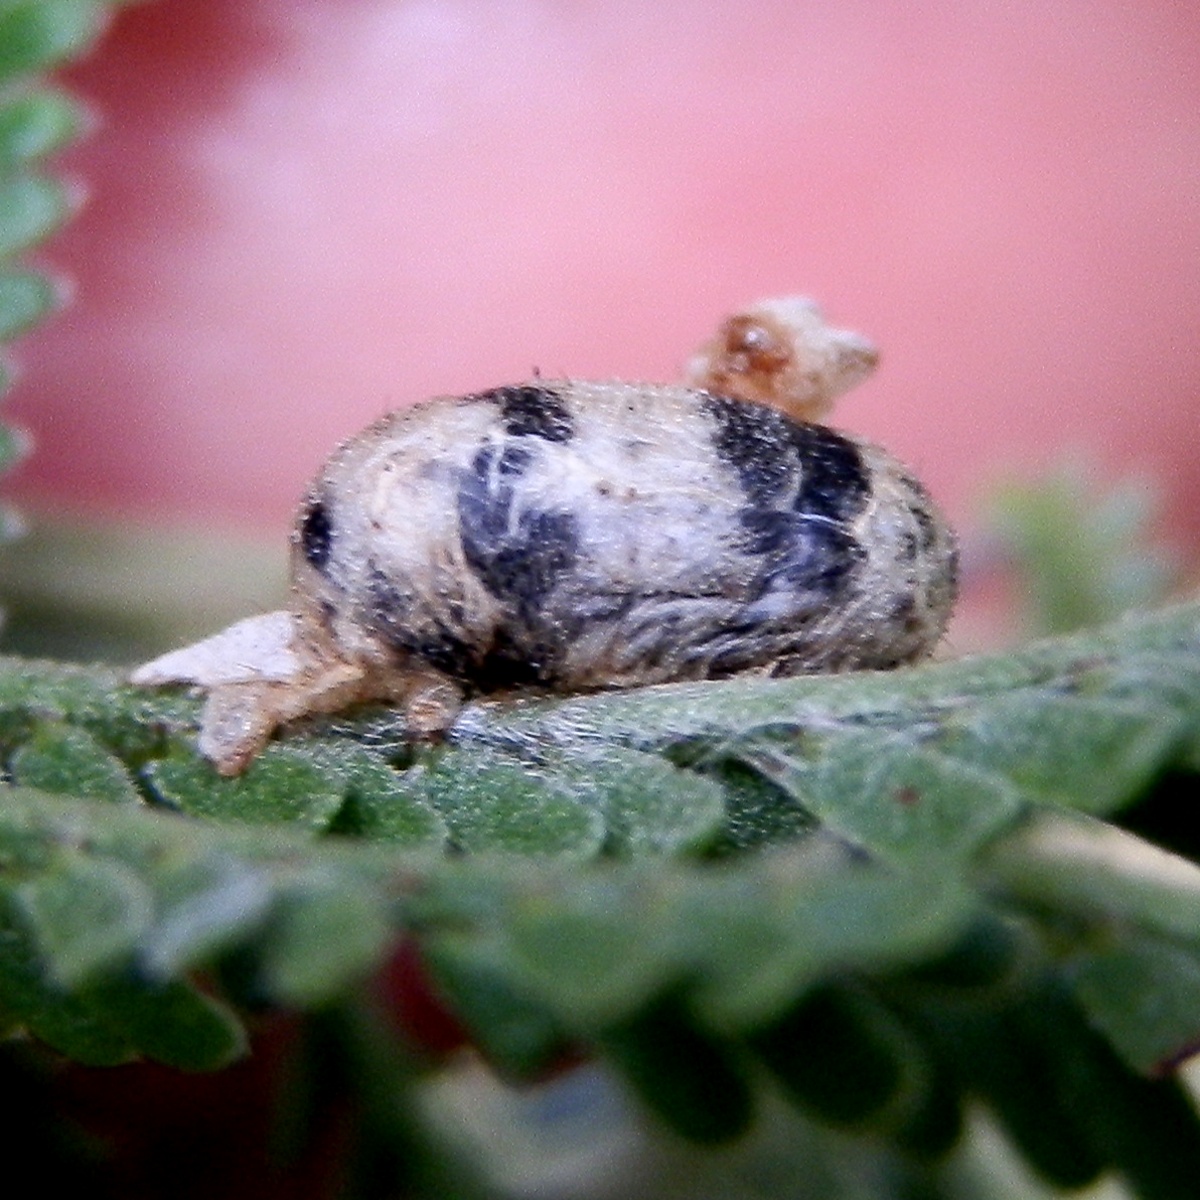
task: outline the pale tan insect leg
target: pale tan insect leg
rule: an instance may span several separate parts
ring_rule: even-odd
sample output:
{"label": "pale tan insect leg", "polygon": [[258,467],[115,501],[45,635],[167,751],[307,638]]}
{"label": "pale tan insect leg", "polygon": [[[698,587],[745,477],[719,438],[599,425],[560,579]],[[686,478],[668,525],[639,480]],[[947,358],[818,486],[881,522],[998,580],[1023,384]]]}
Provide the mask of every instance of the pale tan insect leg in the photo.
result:
{"label": "pale tan insect leg", "polygon": [[366,686],[366,675],[361,667],[347,663],[338,663],[289,682],[238,682],[214,687],[209,693],[202,715],[198,747],[222,775],[238,775],[265,746],[276,729],[282,724],[308,714],[336,711],[358,700],[372,698]]}
{"label": "pale tan insect leg", "polygon": [[444,732],[453,722],[463,704],[463,690],[454,681],[437,671],[418,668],[407,673],[389,689],[389,698],[402,706],[408,732],[417,737],[427,737]]}

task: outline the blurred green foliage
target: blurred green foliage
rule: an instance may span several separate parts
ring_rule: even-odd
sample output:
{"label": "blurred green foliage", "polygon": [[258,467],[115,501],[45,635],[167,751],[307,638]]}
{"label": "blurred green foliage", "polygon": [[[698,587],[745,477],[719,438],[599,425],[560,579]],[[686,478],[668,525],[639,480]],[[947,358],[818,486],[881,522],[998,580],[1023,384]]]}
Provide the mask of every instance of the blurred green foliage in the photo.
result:
{"label": "blurred green foliage", "polygon": [[[1200,1165],[1200,1128],[1173,1071],[1200,1034],[1200,867],[1158,829],[1159,848],[1120,826],[1174,779],[1194,780],[1200,760],[1200,605],[1185,605],[1002,655],[876,674],[685,685],[589,697],[470,705],[444,747],[410,748],[381,708],[298,727],[235,779],[219,778],[192,748],[198,701],[177,692],[137,692],[106,671],[7,661],[0,670],[0,748],[10,781],[0,806],[4,941],[0,993],[2,1018],[84,1063],[114,1063],[136,1054],[192,1069],[219,1067],[242,1049],[245,1005],[340,1011],[402,936],[416,941],[445,1000],[499,1069],[528,1078],[580,1047],[610,1063],[649,1110],[683,1137],[718,1143],[743,1135],[771,1095],[785,1097],[807,1121],[885,1146],[896,1178],[920,1178],[950,1197],[961,1132],[980,1103],[1048,1183],[1073,1188],[1115,1169],[1139,1196],[1185,1196]],[[765,833],[736,847],[727,823],[748,821],[742,772],[758,780]],[[790,827],[774,822],[769,795],[806,817]]]}
{"label": "blurred green foliage", "polygon": [[[0,5],[0,394],[8,388],[7,370],[3,368],[3,346],[44,318],[59,302],[59,288],[44,272],[22,265],[22,256],[48,238],[71,214],[73,202],[66,185],[46,169],[43,160],[75,139],[87,123],[83,106],[45,81],[46,71],[84,52],[97,39],[107,20],[112,5],[92,0],[5,0]],[[0,420],[0,474],[25,451],[25,438]],[[0,514],[0,542],[20,528],[20,524],[10,513]]]}
{"label": "blurred green foliage", "polygon": [[1176,564],[1154,533],[1158,489],[1147,479],[1129,479],[1114,485],[1100,486],[1082,458],[1066,460],[1056,471],[1031,481],[1011,480],[996,487],[986,498],[987,525],[1020,577],[1019,596],[1027,630],[1034,634],[1066,633],[1102,623],[1159,601],[1175,580]]}

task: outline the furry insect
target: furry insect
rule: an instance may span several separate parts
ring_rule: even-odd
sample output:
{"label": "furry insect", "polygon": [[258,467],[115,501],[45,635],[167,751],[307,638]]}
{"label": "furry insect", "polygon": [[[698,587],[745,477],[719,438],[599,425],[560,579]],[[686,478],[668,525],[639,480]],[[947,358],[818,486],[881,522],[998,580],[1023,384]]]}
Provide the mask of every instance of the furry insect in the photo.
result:
{"label": "furry insect", "polygon": [[955,538],[919,482],[884,450],[806,419],[874,367],[875,349],[857,335],[827,327],[813,303],[789,297],[738,313],[688,366],[688,386],[540,381],[439,399],[386,415],[338,448],[302,499],[292,537],[291,608],[248,619],[196,645],[165,655],[134,672],[135,684],[195,683],[209,689],[198,745],[223,774],[239,773],[284,722],[369,699],[395,702],[414,737],[443,732],[469,695],[528,691],[572,692],[759,673],[774,674],[893,667],[928,655],[943,634],[955,597]]}

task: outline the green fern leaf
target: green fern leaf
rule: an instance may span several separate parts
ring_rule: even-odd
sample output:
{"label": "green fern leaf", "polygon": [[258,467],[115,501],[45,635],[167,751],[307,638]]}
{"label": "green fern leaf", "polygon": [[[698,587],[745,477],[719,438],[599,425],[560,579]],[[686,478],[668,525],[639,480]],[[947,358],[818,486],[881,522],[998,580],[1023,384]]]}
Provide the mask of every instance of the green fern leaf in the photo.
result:
{"label": "green fern leaf", "polygon": [[[192,749],[199,702],[185,693],[130,690],[111,672],[8,660],[0,669],[0,753],[12,779],[92,796],[74,799],[12,786],[0,790],[0,882],[8,950],[0,958],[0,1017],[85,1062],[115,1062],[138,1054],[194,1067],[227,1061],[243,1044],[230,1009],[194,985],[197,968],[216,979],[236,960],[237,994],[291,1006],[325,1007],[348,995],[400,939],[414,940],[459,1018],[507,1072],[533,1072],[573,1042],[611,1059],[654,1112],[687,1136],[710,1141],[734,1136],[752,1119],[760,1060],[793,1102],[815,1117],[935,1158],[955,1141],[966,1096],[982,1094],[1036,1167],[1057,1183],[1083,1183],[1106,1165],[1145,1172],[1144,1146],[1109,1147],[1072,1099],[1017,1085],[1021,1073],[1054,1072],[1064,1044],[1086,1046],[1108,1094],[1178,1112],[1167,1069],[1191,1049],[1200,927],[1200,867],[1110,823],[1167,769],[1194,770],[1200,746],[1200,604],[1186,605],[996,656],[876,674],[682,685],[565,699],[475,703],[466,710],[444,746],[414,750],[396,734],[393,714],[378,709],[294,727],[239,779],[220,778]],[[1045,994],[1060,1032],[1047,1032],[1033,996]],[[134,1020],[140,988],[154,1027]]]}

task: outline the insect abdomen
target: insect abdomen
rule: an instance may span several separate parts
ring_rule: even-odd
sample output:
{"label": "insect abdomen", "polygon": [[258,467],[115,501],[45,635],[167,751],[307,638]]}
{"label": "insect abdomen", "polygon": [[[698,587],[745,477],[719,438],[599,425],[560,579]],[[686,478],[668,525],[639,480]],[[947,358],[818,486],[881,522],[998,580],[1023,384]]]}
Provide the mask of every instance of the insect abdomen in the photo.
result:
{"label": "insect abdomen", "polygon": [[[922,488],[885,452],[834,430],[793,420],[770,408],[678,387],[565,383],[529,385],[439,401],[396,415],[396,452],[388,454],[388,426],[376,427],[371,466],[341,487],[337,457],[318,485],[324,496],[371,495],[384,530],[358,554],[371,562],[371,586],[354,595],[359,572],[347,565],[329,599],[402,655],[416,656],[480,692],[527,686],[567,690],[722,677],[750,670],[799,671],[893,666],[926,654],[940,637],[953,600],[953,540]],[[346,519],[339,548],[337,508],[325,506],[321,526],[321,575],[336,580],[338,554],[349,555],[368,526]],[[436,530],[400,535],[414,510],[448,514]],[[452,422],[459,435],[466,420],[471,434],[451,444],[438,438],[440,424]],[[441,459],[438,471],[413,460],[424,455]],[[420,498],[411,489],[434,487],[444,494]]]}

